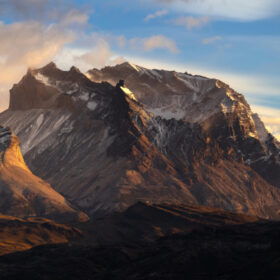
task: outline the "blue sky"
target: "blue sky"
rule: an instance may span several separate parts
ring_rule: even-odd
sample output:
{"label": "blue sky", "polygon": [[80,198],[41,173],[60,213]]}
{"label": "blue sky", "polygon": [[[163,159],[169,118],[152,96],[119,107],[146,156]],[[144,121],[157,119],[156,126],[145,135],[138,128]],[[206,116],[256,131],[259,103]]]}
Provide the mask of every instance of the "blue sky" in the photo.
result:
{"label": "blue sky", "polygon": [[8,88],[20,78],[28,67],[37,67],[54,59],[61,68],[69,68],[73,63],[85,71],[90,68],[111,65],[127,60],[149,67],[171,69],[218,78],[224,81],[240,92],[244,94],[254,110],[259,112],[266,123],[273,132],[280,135],[280,0],[274,0],[154,0],[107,0],[102,1],[28,0],[1,0],[0,5],[0,65],[5,72],[0,70],[0,100],[4,109],[6,103]]}

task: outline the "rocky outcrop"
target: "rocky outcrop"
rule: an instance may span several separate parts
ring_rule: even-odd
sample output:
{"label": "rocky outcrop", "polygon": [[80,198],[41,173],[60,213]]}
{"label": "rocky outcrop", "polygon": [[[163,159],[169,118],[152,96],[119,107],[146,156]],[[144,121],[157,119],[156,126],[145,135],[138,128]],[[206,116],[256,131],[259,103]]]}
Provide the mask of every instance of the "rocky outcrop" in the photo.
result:
{"label": "rocky outcrop", "polygon": [[1,194],[0,211],[2,214],[11,215],[19,217],[27,217],[34,216],[47,217],[62,221],[66,221],[83,220],[87,219],[86,215],[72,208],[65,199],[64,197],[59,194],[48,184],[41,179],[33,175],[25,163],[20,150],[18,138],[12,134],[10,130],[6,128],[0,127],[0,190]]}
{"label": "rocky outcrop", "polygon": [[66,243],[73,240],[81,237],[82,233],[78,229],[67,226],[63,224],[59,224],[53,221],[44,218],[32,217],[26,218],[24,219],[16,217],[8,216],[0,214],[0,224],[1,228],[0,235],[0,255],[10,254],[15,252],[24,251],[36,246],[44,245],[49,244],[55,244]]}

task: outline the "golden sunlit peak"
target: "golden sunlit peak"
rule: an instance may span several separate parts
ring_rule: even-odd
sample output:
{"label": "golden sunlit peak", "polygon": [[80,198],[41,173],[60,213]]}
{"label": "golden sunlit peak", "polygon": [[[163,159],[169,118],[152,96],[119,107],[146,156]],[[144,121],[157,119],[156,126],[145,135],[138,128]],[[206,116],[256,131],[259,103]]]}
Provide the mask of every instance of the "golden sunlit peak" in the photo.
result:
{"label": "golden sunlit peak", "polygon": [[134,94],[130,91],[131,90],[125,87],[120,87],[124,93],[132,99],[136,101],[137,101],[136,96],[135,98]]}

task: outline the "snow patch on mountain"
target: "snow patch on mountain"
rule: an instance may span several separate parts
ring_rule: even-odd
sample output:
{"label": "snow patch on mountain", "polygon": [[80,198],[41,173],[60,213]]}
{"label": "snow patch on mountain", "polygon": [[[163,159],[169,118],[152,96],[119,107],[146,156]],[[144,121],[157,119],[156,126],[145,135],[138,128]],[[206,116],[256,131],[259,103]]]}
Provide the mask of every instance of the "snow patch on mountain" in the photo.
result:
{"label": "snow patch on mountain", "polygon": [[96,109],[98,105],[95,101],[91,101],[87,103],[87,108],[92,111]]}
{"label": "snow patch on mountain", "polygon": [[186,113],[184,109],[177,107],[179,108],[174,108],[170,109],[170,107],[162,107],[160,108],[147,108],[147,110],[151,113],[156,116],[159,116],[163,118],[168,120],[173,118],[177,120],[183,119],[185,117]]}
{"label": "snow patch on mountain", "polygon": [[38,126],[39,128],[42,124],[44,119],[44,115],[42,114],[40,114],[36,121],[37,128]]}
{"label": "snow patch on mountain", "polygon": [[49,78],[45,76],[39,72],[35,75],[34,76],[37,81],[39,81],[44,84],[48,86],[52,86],[49,81]]}
{"label": "snow patch on mountain", "polygon": [[195,87],[190,81],[188,76],[186,74],[180,73],[178,73],[175,75],[178,80],[182,82],[186,85],[186,87],[191,89],[195,92],[199,92],[199,88]]}
{"label": "snow patch on mountain", "polygon": [[79,95],[79,99],[81,99],[83,101],[88,101],[89,99],[89,92],[85,91],[81,92]]}

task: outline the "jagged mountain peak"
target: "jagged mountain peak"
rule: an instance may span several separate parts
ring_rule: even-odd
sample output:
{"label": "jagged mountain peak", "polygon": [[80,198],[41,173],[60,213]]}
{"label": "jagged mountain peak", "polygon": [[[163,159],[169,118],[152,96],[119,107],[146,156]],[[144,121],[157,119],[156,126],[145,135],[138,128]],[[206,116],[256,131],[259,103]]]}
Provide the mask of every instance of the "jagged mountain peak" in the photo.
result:
{"label": "jagged mountain peak", "polygon": [[42,73],[48,73],[48,74],[53,72],[57,72],[55,71],[59,70],[57,66],[54,62],[50,62],[44,66],[40,68],[33,68],[29,70],[31,71],[27,71],[30,73],[34,75],[34,74],[39,72]]}
{"label": "jagged mountain peak", "polygon": [[70,69],[70,72],[74,72],[81,73],[81,71],[79,70],[80,69],[74,66],[73,65]]}
{"label": "jagged mountain peak", "polygon": [[41,68],[41,70],[46,69],[57,69],[57,65],[52,61],[46,65],[45,66]]}
{"label": "jagged mountain peak", "polygon": [[90,95],[94,93],[102,92],[102,88],[107,86],[103,85],[97,84],[88,79],[79,69],[74,66],[73,65],[69,71],[65,71],[53,66],[55,64],[51,63],[46,66],[41,68],[28,71],[27,73],[18,84],[14,85],[10,92],[10,109],[15,110],[25,110],[33,108],[50,108],[64,107],[72,110],[79,101],[87,101]]}

